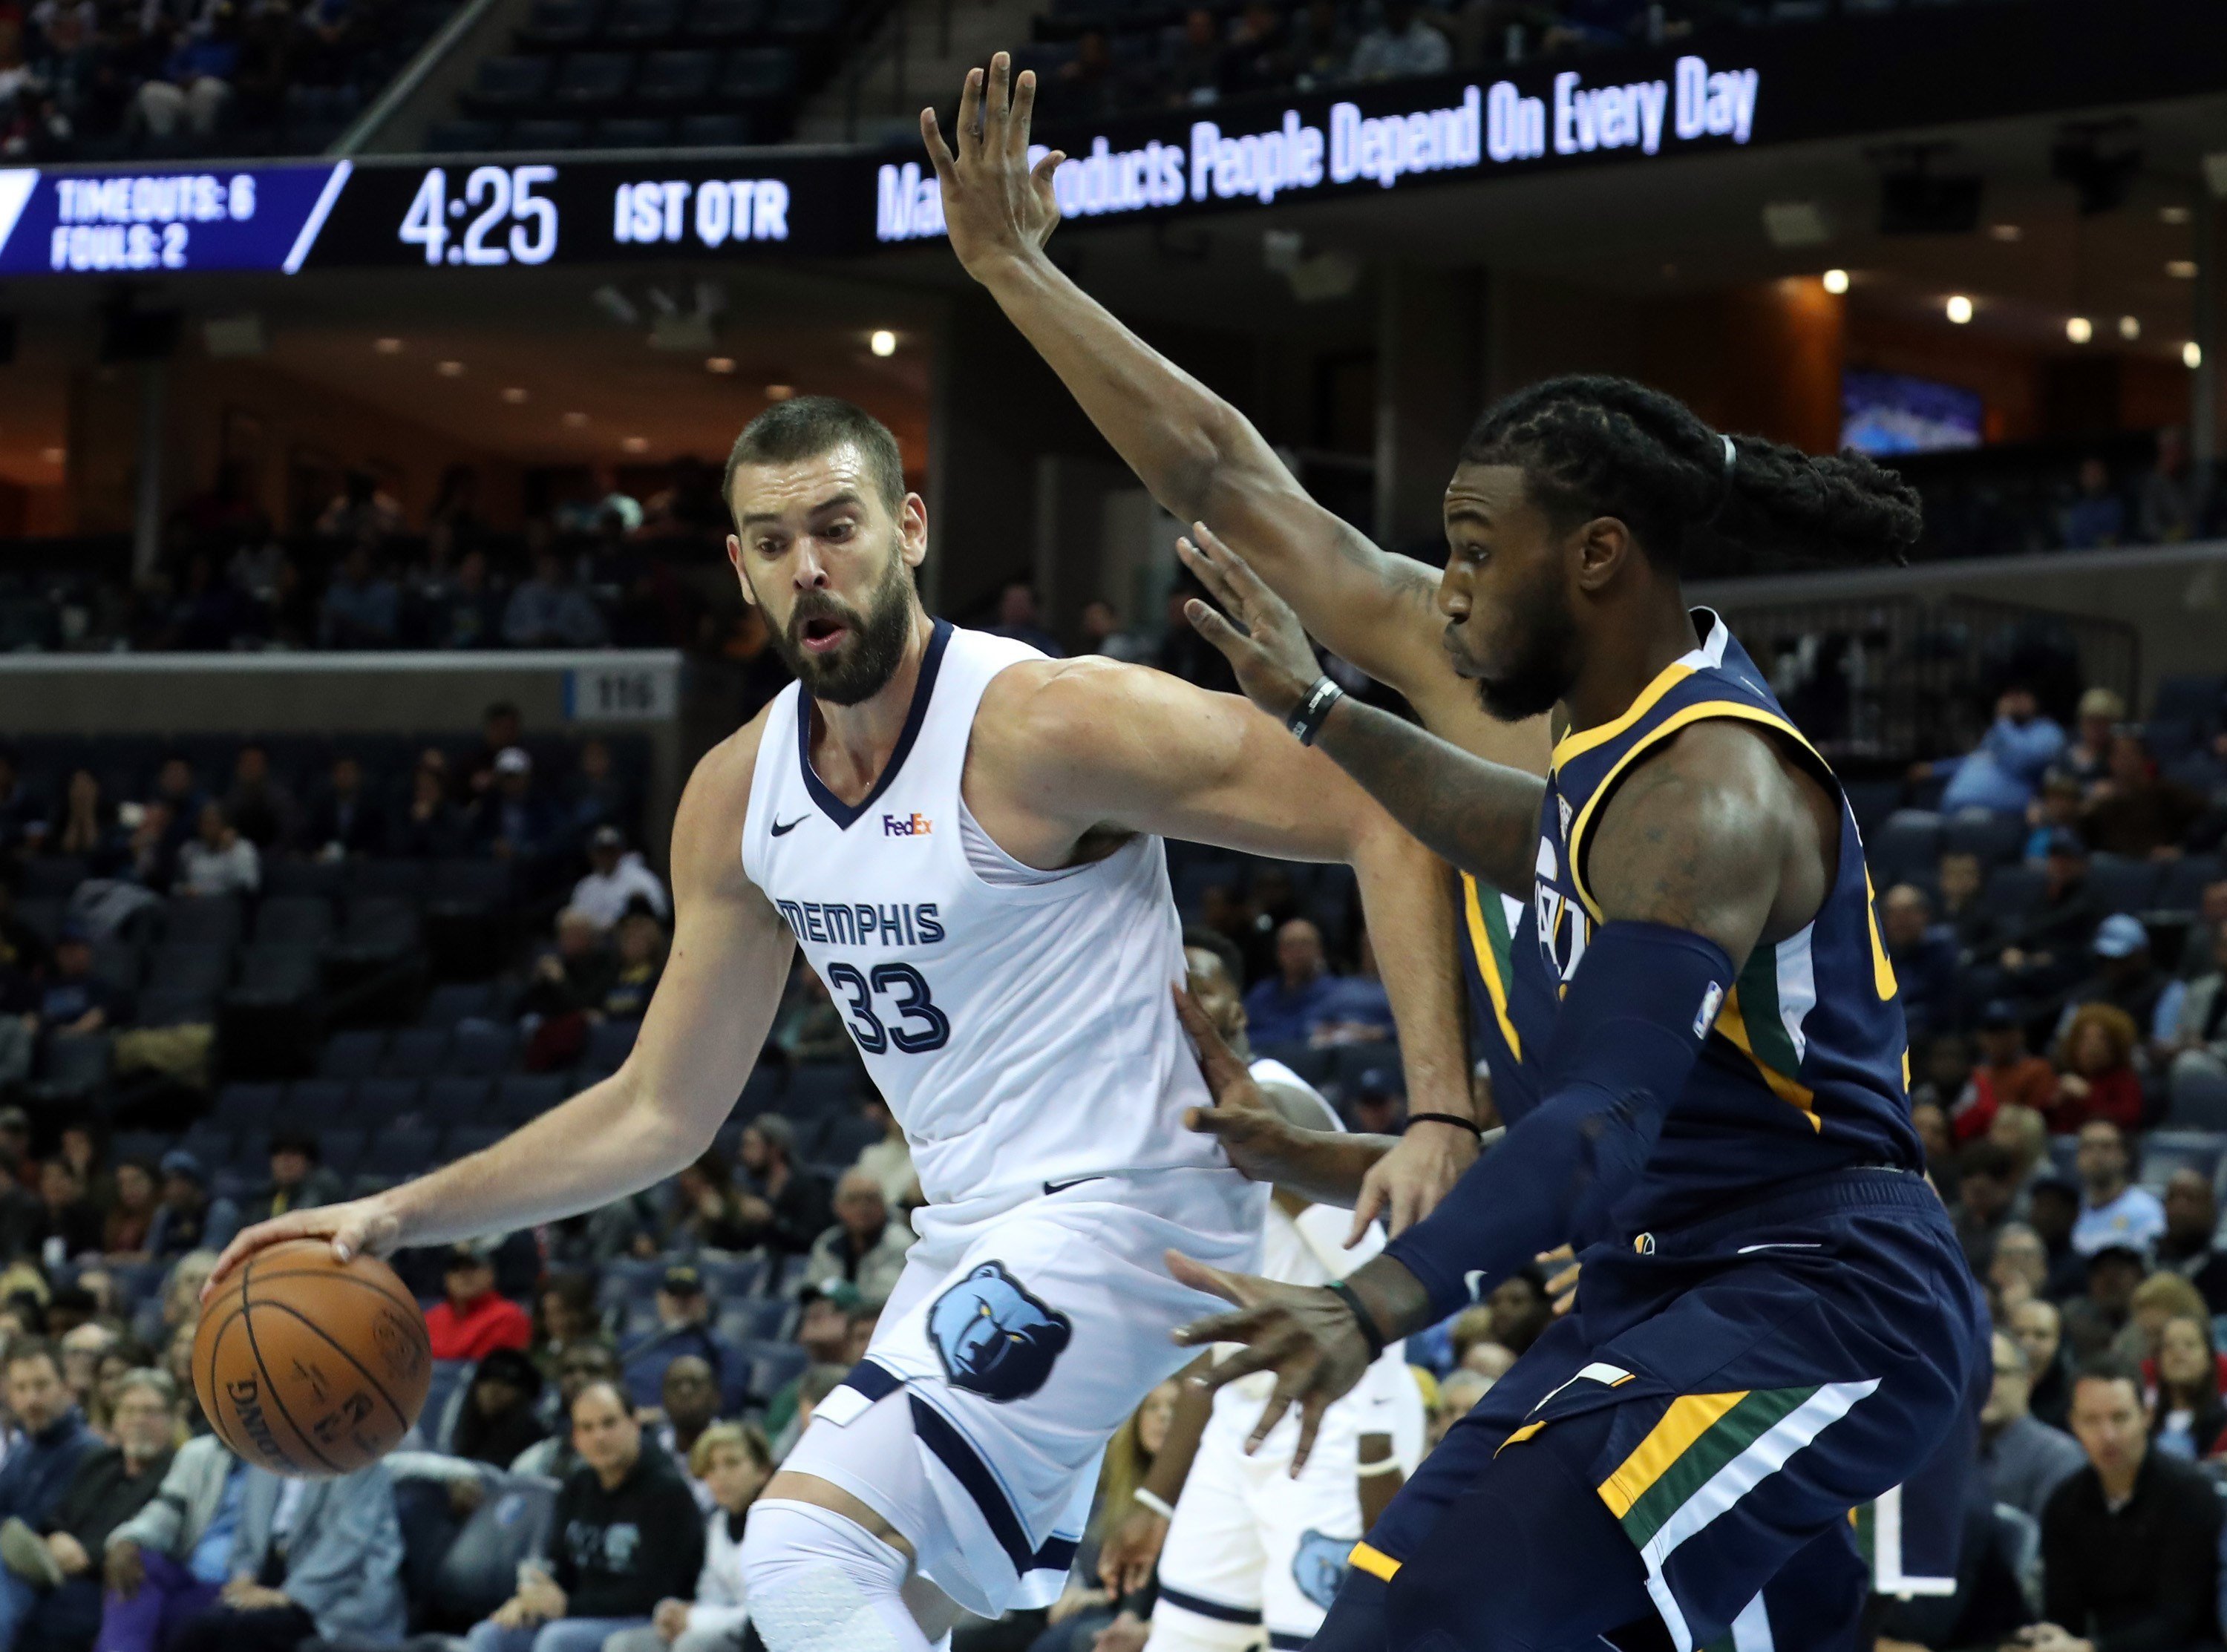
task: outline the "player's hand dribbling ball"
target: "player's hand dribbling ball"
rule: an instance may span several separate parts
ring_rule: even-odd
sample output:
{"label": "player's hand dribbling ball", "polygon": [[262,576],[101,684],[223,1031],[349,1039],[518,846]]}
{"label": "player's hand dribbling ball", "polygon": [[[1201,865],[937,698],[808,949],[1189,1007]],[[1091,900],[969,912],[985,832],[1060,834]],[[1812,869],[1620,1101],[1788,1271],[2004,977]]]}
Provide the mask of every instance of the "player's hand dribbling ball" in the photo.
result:
{"label": "player's hand dribbling ball", "polygon": [[193,1380],[203,1413],[225,1445],[245,1461],[278,1474],[312,1478],[344,1475],[366,1466],[392,1449],[413,1425],[426,1400],[432,1364],[425,1322],[413,1298],[386,1262],[359,1253],[342,1264],[322,1238],[284,1241],[258,1251],[220,1280],[204,1305],[194,1345]]}

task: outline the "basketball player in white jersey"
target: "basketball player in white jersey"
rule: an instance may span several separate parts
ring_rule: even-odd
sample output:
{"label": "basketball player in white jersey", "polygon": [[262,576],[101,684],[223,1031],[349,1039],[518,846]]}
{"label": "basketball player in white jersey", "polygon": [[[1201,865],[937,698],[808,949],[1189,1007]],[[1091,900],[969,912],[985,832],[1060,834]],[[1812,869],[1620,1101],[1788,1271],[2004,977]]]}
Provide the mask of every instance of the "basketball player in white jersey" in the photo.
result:
{"label": "basketball player in white jersey", "polygon": [[[872,1077],[903,1126],[928,1204],[915,1219],[920,1237],[865,1361],[827,1400],[755,1510],[741,1556],[756,1627],[771,1652],[927,1652],[960,1605],[986,1616],[1052,1598],[1082,1530],[1104,1443],[1148,1391],[1185,1362],[1171,1329],[1217,1304],[1176,1283],[1162,1260],[1171,1247],[1235,1270],[1254,1266],[1266,1198],[1184,1114],[1213,1104],[1175,1013],[1180,936],[1158,832],[1353,867],[1401,1028],[1412,1093],[1455,1118],[1467,1114],[1445,871],[1337,770],[1243,701],[1109,660],[1050,661],[1022,644],[931,622],[913,588],[928,530],[888,430],[846,403],[798,398],[754,419],[729,459],[730,560],[800,681],[699,763],[679,808],[672,861],[677,926],[669,963],[624,1068],[491,1148],[386,1193],[261,1224],[234,1241],[223,1267],[276,1239],[324,1234],[340,1253],[440,1242],[558,1219],[674,1174],[706,1147],[752,1068],[799,944],[832,990]],[[1403,1142],[1375,1189],[1394,1208],[1427,1203],[1474,1154],[1472,1132],[1432,1124]]]}
{"label": "basketball player in white jersey", "polygon": [[[1118,1594],[1156,1571],[1159,1588],[1145,1652],[1242,1652],[1262,1639],[1275,1650],[1304,1647],[1319,1627],[1345,1572],[1350,1550],[1422,1457],[1426,1425],[1421,1394],[1406,1365],[1404,1340],[1389,1344],[1355,1389],[1324,1413],[1312,1452],[1296,1477],[1292,1467],[1301,1422],[1287,1416],[1254,1446],[1249,1443],[1273,1381],[1254,1376],[1208,1394],[1187,1383],[1168,1438],[1128,1512],[1108,1511],[1114,1525],[1101,1555],[1101,1577]],[[1235,947],[1211,933],[1185,935],[1190,986],[1196,1006],[1249,1069],[1263,1100],[1296,1130],[1338,1132],[1343,1129],[1328,1102],[1285,1063],[1253,1056],[1248,1046]],[[1287,1283],[1318,1285],[1340,1278],[1378,1253],[1383,1241],[1374,1227],[1349,1248],[1350,1212],[1276,1187],[1267,1214],[1261,1273]]]}

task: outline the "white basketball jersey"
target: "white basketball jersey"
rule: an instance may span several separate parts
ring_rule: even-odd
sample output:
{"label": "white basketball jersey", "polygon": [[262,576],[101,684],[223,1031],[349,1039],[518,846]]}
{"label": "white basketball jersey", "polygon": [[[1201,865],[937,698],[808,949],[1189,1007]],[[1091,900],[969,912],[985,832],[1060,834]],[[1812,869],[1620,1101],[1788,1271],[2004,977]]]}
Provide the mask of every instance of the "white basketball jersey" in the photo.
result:
{"label": "white basketball jersey", "polygon": [[[1179,927],[1159,839],[1137,836],[1103,860],[1047,876],[1005,858],[967,816],[960,784],[977,707],[989,680],[1008,666],[1043,656],[1026,645],[936,622],[907,720],[881,781],[856,808],[842,803],[811,769],[811,701],[793,684],[775,700],[756,761],[742,852],[744,872],[773,902],[841,1010],[869,1071],[905,1132],[923,1192],[933,1205],[1013,1199],[1094,1176],[1228,1163],[1210,1139],[1183,1127],[1183,1110],[1212,1103],[1174,1011],[1171,989],[1184,975]],[[1000,858],[1014,881],[987,881],[967,851],[970,827],[976,852]]]}

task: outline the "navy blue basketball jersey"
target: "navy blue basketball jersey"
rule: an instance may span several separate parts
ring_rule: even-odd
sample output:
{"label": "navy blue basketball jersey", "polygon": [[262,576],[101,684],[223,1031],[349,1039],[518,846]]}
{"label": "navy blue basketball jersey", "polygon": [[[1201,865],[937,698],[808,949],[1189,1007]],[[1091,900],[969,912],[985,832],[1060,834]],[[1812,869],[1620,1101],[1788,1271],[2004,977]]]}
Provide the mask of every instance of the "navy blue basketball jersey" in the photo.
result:
{"label": "navy blue basketball jersey", "polygon": [[[1797,1177],[1861,1164],[1921,1170],[1923,1155],[1909,1116],[1907,1037],[1894,976],[1877,928],[1859,831],[1843,796],[1836,875],[1814,921],[1796,935],[1753,951],[1718,1013],[1693,1074],[1672,1106],[1639,1184],[1618,1215],[1630,1230],[1675,1226],[1761,1194]],[[1565,737],[1554,749],[1542,810],[1532,913],[1541,960],[1554,992],[1566,991],[1601,915],[1587,877],[1590,836],[1607,800],[1639,761],[1682,729],[1704,719],[1737,719],[1768,728],[1839,797],[1829,768],[1788,719],[1753,663],[1713,612],[1694,611],[1702,646],[1667,667],[1618,718]]]}
{"label": "navy blue basketball jersey", "polygon": [[1535,1062],[1551,1030],[1558,998],[1541,964],[1531,909],[1463,872],[1457,918],[1463,974],[1468,997],[1471,1057],[1486,1064],[1500,1120],[1510,1126],[1533,1110],[1540,1099]]}

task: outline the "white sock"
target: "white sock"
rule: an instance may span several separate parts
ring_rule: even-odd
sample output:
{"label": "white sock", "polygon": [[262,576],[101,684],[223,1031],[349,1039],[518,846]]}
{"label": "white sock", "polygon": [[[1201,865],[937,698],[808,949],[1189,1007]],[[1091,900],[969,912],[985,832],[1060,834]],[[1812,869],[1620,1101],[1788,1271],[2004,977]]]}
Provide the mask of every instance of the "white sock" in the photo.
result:
{"label": "white sock", "polygon": [[934,1652],[899,1594],[910,1566],[905,1555],[842,1514],[797,1500],[762,1498],[752,1506],[741,1547],[741,1567],[751,1621],[770,1652]]}

